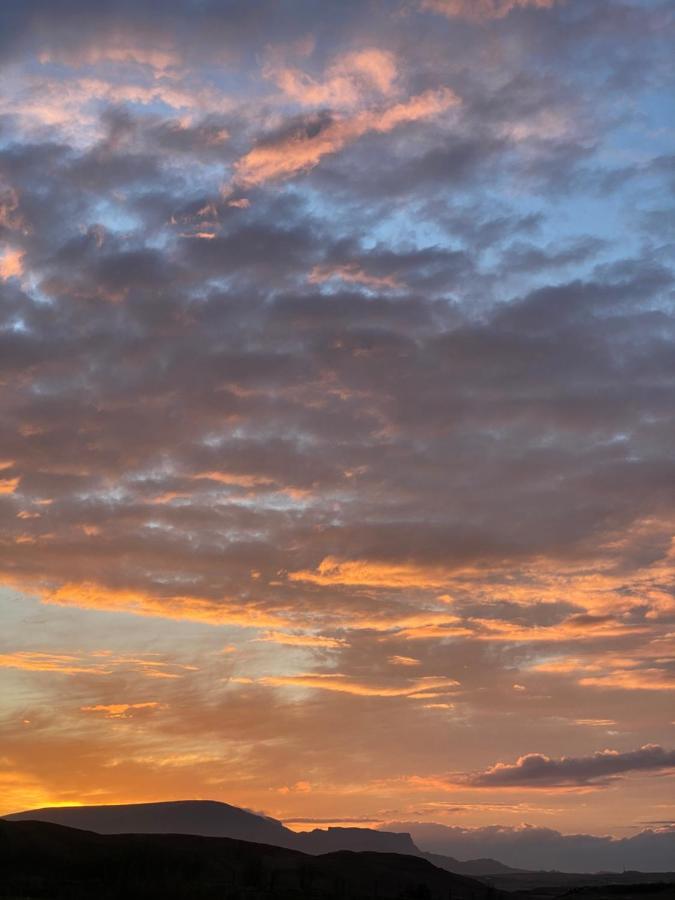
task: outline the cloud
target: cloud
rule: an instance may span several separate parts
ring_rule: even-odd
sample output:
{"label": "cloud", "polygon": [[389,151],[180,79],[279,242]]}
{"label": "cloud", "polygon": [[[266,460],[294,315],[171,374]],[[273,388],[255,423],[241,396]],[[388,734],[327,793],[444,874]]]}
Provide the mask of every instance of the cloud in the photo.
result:
{"label": "cloud", "polygon": [[346,642],[342,639],[332,638],[320,635],[300,634],[294,634],[275,631],[268,631],[263,633],[260,637],[255,640],[259,641],[280,644],[280,645],[304,647],[328,649],[335,649],[344,646]]}
{"label": "cloud", "polygon": [[105,650],[86,653],[81,652],[68,654],[39,651],[18,650],[12,652],[0,654],[0,668],[16,669],[31,672],[49,672],[70,675],[84,675],[109,676],[119,670],[129,670],[146,677],[174,679],[194,669],[193,667],[176,664],[166,660],[155,658],[151,655],[137,658],[112,653]]}
{"label": "cloud", "polygon": [[384,830],[409,831],[417,845],[428,851],[467,860],[485,855],[514,867],[534,869],[551,869],[568,872],[622,871],[630,869],[648,871],[666,871],[670,868],[675,841],[675,832],[671,829],[641,831],[633,836],[620,838],[580,833],[564,834],[552,828],[529,825],[506,826],[502,825],[469,828],[428,823],[390,821],[379,826]]}
{"label": "cloud", "polygon": [[346,283],[359,284],[372,289],[397,290],[403,286],[392,276],[380,276],[368,274],[360,269],[355,262],[336,266],[315,266],[308,275],[308,281],[312,284],[320,284],[333,279],[339,279]]}
{"label": "cloud", "polygon": [[104,718],[113,719],[124,719],[135,718],[138,712],[151,710],[154,711],[161,708],[162,704],[156,701],[145,701],[147,702],[133,703],[98,704],[90,706],[84,706],[80,707],[82,712],[91,713],[99,713],[103,714]]}
{"label": "cloud", "polygon": [[301,171],[307,171],[317,166],[323,157],[333,154],[370,132],[385,134],[402,125],[431,119],[458,105],[461,101],[449,87],[431,90],[379,110],[365,111],[349,116],[309,120],[286,136],[258,144],[234,163],[234,185],[246,188],[272,180],[288,178]]}
{"label": "cloud", "polygon": [[103,661],[84,662],[80,657],[71,655],[59,655],[50,653],[23,651],[0,654],[0,667],[21,669],[25,671],[44,672],[54,672],[66,674],[77,674],[84,673],[105,675],[110,673],[110,668]]}
{"label": "cloud", "polygon": [[0,479],[0,494],[11,494],[15,493],[19,485],[20,481],[19,476],[14,478],[4,478]]}
{"label": "cloud", "polygon": [[95,583],[86,582],[82,583],[66,583],[45,597],[46,602],[61,605],[74,605],[82,608],[104,610],[122,610],[145,616],[161,615],[173,618],[222,624],[229,623],[245,627],[262,627],[282,623],[286,620],[261,611],[257,612],[253,606],[246,607],[236,606],[229,608],[226,603],[211,602],[208,598],[176,595],[163,596],[132,589],[111,589]]}
{"label": "cloud", "polygon": [[264,71],[265,76],[274,81],[288,97],[303,106],[338,108],[348,108],[363,104],[371,94],[387,95],[392,91],[397,75],[396,63],[392,53],[375,47],[370,47],[347,53],[339,57],[328,67],[323,80],[316,80],[296,68],[275,65],[270,61]]}
{"label": "cloud", "polygon": [[422,9],[438,13],[450,18],[459,17],[479,22],[494,19],[499,19],[506,16],[514,10],[523,8],[546,9],[553,7],[560,0],[421,0]]}
{"label": "cloud", "polygon": [[465,783],[478,787],[529,787],[546,788],[569,785],[605,784],[624,773],[646,771],[661,771],[675,768],[675,751],[669,751],[656,744],[648,744],[634,751],[622,752],[611,750],[598,751],[589,757],[563,757],[555,759],[533,752],[520,757],[515,764],[498,763],[483,772],[468,776]]}
{"label": "cloud", "polygon": [[341,560],[326,556],[314,571],[299,571],[290,573],[289,578],[294,581],[315,583],[321,585],[359,585],[375,587],[412,587],[427,588],[441,587],[449,581],[450,574],[445,572],[402,563],[388,564],[383,562],[363,560]]}
{"label": "cloud", "polygon": [[335,674],[321,673],[309,673],[305,674],[282,676],[268,676],[258,680],[261,684],[274,687],[293,687],[308,688],[367,697],[409,697],[415,699],[422,699],[455,691],[459,686],[459,682],[453,679],[430,677],[423,677],[407,684],[397,686],[354,680],[340,673]]}
{"label": "cloud", "polygon": [[24,251],[16,249],[7,249],[0,257],[0,279],[5,280],[12,278],[19,278],[23,273],[23,263]]}
{"label": "cloud", "polygon": [[[0,703],[12,798],[110,801],[219,793],[231,801],[299,816],[381,817],[393,807],[475,824],[555,821],[562,830],[615,828],[618,797],[626,821],[663,819],[661,778],[616,777],[610,793],[601,778],[536,792],[516,784],[509,807],[456,803],[458,792],[486,793],[436,772],[487,772],[495,760],[512,761],[538,747],[551,758],[586,759],[589,738],[669,746],[662,724],[672,721],[673,595],[673,258],[662,231],[673,171],[666,140],[673,59],[664,4],[567,1],[546,9],[511,3],[443,4],[448,19],[412,3],[396,17],[386,5],[341,0],[212,4],[114,2],[7,0],[1,6],[0,239],[3,253],[20,253],[21,275],[0,280],[0,592],[3,678],[11,684]],[[105,707],[161,702],[161,714],[137,709],[140,723],[105,719]],[[309,771],[315,800],[274,790],[306,779]],[[594,804],[578,806],[579,791],[594,791]]]}

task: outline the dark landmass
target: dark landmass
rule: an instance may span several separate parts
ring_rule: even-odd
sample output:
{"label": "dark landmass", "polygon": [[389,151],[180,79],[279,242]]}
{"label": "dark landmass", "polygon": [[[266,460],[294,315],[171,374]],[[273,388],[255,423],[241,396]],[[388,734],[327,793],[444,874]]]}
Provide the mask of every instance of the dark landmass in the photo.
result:
{"label": "dark landmass", "polygon": [[100,834],[45,822],[0,820],[0,899],[5,900],[163,900],[331,900],[539,900],[671,900],[675,897],[675,874],[657,876],[638,873],[574,876],[554,872],[504,874],[478,880],[439,869],[420,856],[367,851],[362,852],[342,851],[313,856],[292,849],[219,837],[167,834]]}
{"label": "dark landmass", "polygon": [[417,851],[426,859],[438,867],[443,869],[472,877],[479,877],[512,874],[517,875],[523,872],[530,874],[525,870],[521,870],[510,867],[492,858],[483,858],[465,861],[461,861],[449,856],[433,853]]}
{"label": "dark landmass", "polygon": [[[660,891],[665,891],[665,896],[675,899],[675,872],[649,873],[630,871],[619,873],[587,873],[573,874],[554,871],[524,871],[520,873],[506,873],[490,876],[482,876],[480,880],[514,896],[536,900],[563,896],[576,897],[631,897],[633,891],[637,897],[661,896]],[[597,891],[605,892],[598,895]]]}
{"label": "dark landmass", "polygon": [[[503,890],[511,898],[522,897],[528,900],[548,900],[563,896],[584,898],[613,897],[628,900],[633,897],[675,898],[675,873],[646,873],[638,872],[583,874],[515,869],[491,858],[462,861],[440,854],[425,852],[417,847],[409,833],[377,831],[372,829],[331,827],[297,834],[275,819],[224,803],[213,801],[173,801],[157,803],[103,806],[49,808],[19,813],[5,817],[5,821],[17,823],[31,821],[50,823],[102,835],[125,835],[127,840],[141,840],[143,835],[172,835],[171,840],[181,841],[177,836],[215,838],[264,846],[263,861],[277,848],[320,857],[324,866],[333,855],[347,852],[372,857],[376,854],[386,855],[388,859],[409,859],[409,865],[432,864],[437,870],[482,881],[498,897]],[[180,848],[190,848],[190,843],[179,844]],[[246,885],[240,885],[237,890],[250,890]],[[267,893],[259,896],[287,896]],[[38,894],[45,897],[61,895]]]}
{"label": "dark landmass", "polygon": [[607,884],[587,885],[574,888],[567,888],[560,886],[520,892],[497,895],[508,900],[673,900],[675,896],[675,888],[672,883],[662,882],[653,883],[623,884]]}
{"label": "dark landmass", "polygon": [[293,832],[277,820],[220,802],[212,801],[174,801],[142,804],[48,808],[28,811],[6,816],[7,821],[38,820],[104,834],[136,833],[155,834],[185,834],[236,839],[288,848],[311,854],[320,854],[341,851],[394,853],[422,857],[442,869],[471,877],[517,871],[493,859],[462,861],[442,855],[425,853],[417,847],[408,833],[396,833],[363,828],[329,828],[300,833]]}
{"label": "dark landmass", "polygon": [[4,900],[159,900],[327,900],[504,900],[508,896],[492,886],[438,869],[421,857],[385,853],[344,851],[314,856],[290,849],[228,839],[186,835],[154,834],[125,834],[103,835],[38,821],[0,821],[0,897]]}
{"label": "dark landmass", "polygon": [[43,808],[14,814],[3,817],[8,821],[37,820],[104,834],[140,833],[149,834],[185,834],[229,838],[291,848],[295,848],[296,834],[277,820],[224,803],[213,801],[187,801],[178,801],[138,804]]}

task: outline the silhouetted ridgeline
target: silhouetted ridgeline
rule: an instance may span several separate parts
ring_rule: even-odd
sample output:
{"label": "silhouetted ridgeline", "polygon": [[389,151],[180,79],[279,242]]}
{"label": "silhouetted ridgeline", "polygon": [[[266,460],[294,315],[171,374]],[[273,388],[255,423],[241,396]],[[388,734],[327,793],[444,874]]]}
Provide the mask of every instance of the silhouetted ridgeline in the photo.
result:
{"label": "silhouetted ridgeline", "polygon": [[417,847],[408,832],[388,832],[364,828],[331,828],[295,833],[276,820],[221,802],[201,801],[175,801],[139,804],[46,808],[18,813],[5,817],[10,821],[37,820],[107,834],[134,833],[157,834],[182,834],[229,838],[289,848],[312,854],[326,853],[344,850],[395,853],[423,857],[442,869],[471,877],[506,873],[518,871],[492,859],[460,861],[448,856],[425,853]]}
{"label": "silhouetted ridgeline", "polygon": [[173,900],[325,900],[498,900],[507,897],[496,889],[473,880],[438,869],[423,858],[384,853],[356,853],[345,851],[312,857],[290,849],[232,840],[188,835],[129,834],[103,835],[48,823],[31,821],[11,822],[0,820],[0,897],[27,900]]}

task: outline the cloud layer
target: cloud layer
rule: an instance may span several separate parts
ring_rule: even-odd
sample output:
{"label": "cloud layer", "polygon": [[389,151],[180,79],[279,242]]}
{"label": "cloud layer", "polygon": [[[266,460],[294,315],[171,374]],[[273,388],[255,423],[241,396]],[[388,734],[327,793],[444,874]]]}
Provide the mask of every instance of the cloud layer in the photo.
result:
{"label": "cloud layer", "polygon": [[[389,819],[421,815],[470,826],[544,824],[614,833],[644,816],[667,817],[658,780],[668,778],[672,731],[675,678],[673,391],[672,117],[673,17],[669,3],[618,2],[274,2],[182,3],[113,2],[9,0],[0,9],[0,588],[3,745],[0,778],[8,809],[57,801],[154,799],[198,793],[292,817]],[[510,808],[485,806],[487,787],[509,797]],[[590,788],[598,802],[575,807]]]}

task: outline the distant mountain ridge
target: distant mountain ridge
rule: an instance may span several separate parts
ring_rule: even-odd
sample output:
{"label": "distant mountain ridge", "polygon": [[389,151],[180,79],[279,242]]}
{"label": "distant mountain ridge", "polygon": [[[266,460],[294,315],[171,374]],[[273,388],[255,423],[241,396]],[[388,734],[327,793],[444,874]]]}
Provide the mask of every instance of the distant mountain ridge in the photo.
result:
{"label": "distant mountain ridge", "polygon": [[675,874],[627,872],[622,875],[568,875],[554,872],[496,876],[479,880],[443,870],[420,856],[378,852],[341,851],[315,855],[267,844],[185,834],[102,834],[40,821],[0,821],[0,900],[209,900],[294,900],[301,897],[313,900],[508,900],[672,900],[675,888]]}
{"label": "distant mountain ridge", "polygon": [[21,812],[3,817],[8,821],[35,820],[105,834],[137,833],[168,834],[188,834],[213,837],[222,837],[291,848],[295,848],[295,833],[276,820],[222,802],[201,800],[197,801],[176,801],[136,804],[45,808]]}
{"label": "distant mountain ridge", "polygon": [[102,834],[180,834],[210,837],[221,837],[291,849],[313,855],[342,851],[392,853],[423,858],[445,871],[474,877],[516,871],[495,860],[472,860],[464,862],[443,855],[426,853],[418,848],[410,834],[352,827],[348,828],[333,827],[298,833],[294,832],[279,821],[223,802],[202,800],[182,800],[140,804],[45,808],[20,812],[3,817],[7,822],[40,821]]}
{"label": "distant mountain ridge", "polygon": [[0,899],[37,898],[44,900],[185,900],[221,900],[225,897],[240,900],[273,900],[305,897],[320,900],[446,900],[507,900],[507,895],[478,881],[438,869],[423,858],[402,854],[342,851],[315,856],[276,846],[219,838],[181,834],[99,834],[45,822],[0,820]]}

